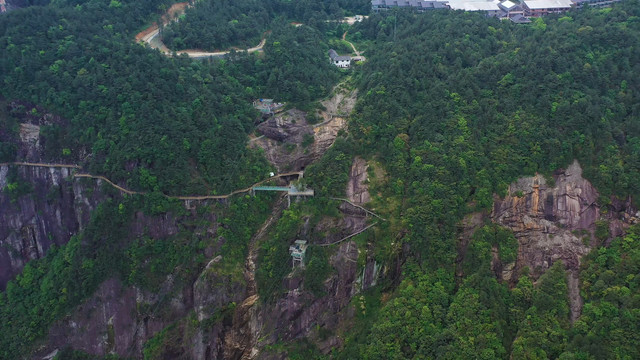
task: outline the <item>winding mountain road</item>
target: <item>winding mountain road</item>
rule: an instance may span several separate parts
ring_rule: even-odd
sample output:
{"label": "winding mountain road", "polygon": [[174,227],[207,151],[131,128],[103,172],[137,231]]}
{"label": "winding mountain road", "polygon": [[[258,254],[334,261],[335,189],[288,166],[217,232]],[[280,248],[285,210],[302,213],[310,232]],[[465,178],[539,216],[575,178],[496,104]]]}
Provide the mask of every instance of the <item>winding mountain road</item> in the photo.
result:
{"label": "winding mountain road", "polygon": [[[172,55],[174,52],[165,45],[159,35],[160,33],[160,29],[156,22],[149,27],[136,35],[136,41],[146,43],[152,48],[160,50],[164,54],[168,56]],[[185,54],[192,58],[222,57],[228,54],[232,51],[246,51],[250,53],[262,51],[263,48],[266,42],[266,37],[267,33],[265,33],[259,44],[248,49],[233,48],[225,51],[209,52],[196,49],[191,49],[176,51],[176,55]],[[174,21],[174,19],[183,14],[188,6],[186,3],[181,3],[173,6],[169,9],[166,15],[162,17],[162,22],[164,26]]]}

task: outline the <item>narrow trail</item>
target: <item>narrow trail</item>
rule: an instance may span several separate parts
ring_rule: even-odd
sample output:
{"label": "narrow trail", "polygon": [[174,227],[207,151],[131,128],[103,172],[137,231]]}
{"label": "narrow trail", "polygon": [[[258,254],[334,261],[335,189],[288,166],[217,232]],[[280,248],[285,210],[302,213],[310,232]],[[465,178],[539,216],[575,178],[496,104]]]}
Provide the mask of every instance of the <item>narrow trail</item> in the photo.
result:
{"label": "narrow trail", "polygon": [[342,37],[342,40],[348,43],[349,43],[357,57],[360,57],[361,55],[359,51],[356,48],[350,41],[346,40],[346,36],[348,32],[349,31],[345,31],[345,32]]}
{"label": "narrow trail", "polygon": [[[176,55],[186,54],[190,57],[194,58],[211,57],[220,57],[229,54],[232,50],[239,51],[245,51],[244,49],[236,48],[232,48],[234,49],[224,51],[214,52],[208,52],[195,49],[191,49],[176,51]],[[262,50],[266,42],[266,37],[263,37],[258,45],[254,47],[245,50],[249,53],[257,52]]]}
{"label": "narrow trail", "polygon": [[345,202],[353,206],[362,210],[371,215],[376,217],[381,220],[385,221],[387,220],[383,218],[371,211],[361,206],[354,203],[347,199],[341,198],[330,197],[330,199],[335,200],[337,200]]}
{"label": "narrow trail", "polygon": [[[176,196],[163,194],[167,199],[190,200],[226,199],[237,194],[250,192],[253,188],[266,182],[284,177],[297,176],[299,179],[303,177],[303,171],[297,171],[278,174],[260,181],[246,188],[239,189],[223,195],[210,195]],[[85,173],[72,173],[71,176],[75,178],[90,178],[104,181],[116,189],[130,195],[143,195],[147,193],[138,191],[130,190],[120,186],[104,176]],[[61,168],[82,169],[81,166],[73,164],[51,164],[41,163],[19,162],[10,162],[6,163],[0,163],[0,167],[13,165],[16,166],[40,167],[55,168]]]}
{"label": "narrow trail", "polygon": [[8,166],[13,165],[22,166],[41,167],[62,168],[70,168],[81,169],[82,167],[78,165],[72,164],[53,164],[41,163],[21,162],[7,162],[3,163],[0,163],[0,166]]}
{"label": "narrow trail", "polygon": [[311,244],[314,246],[322,247],[326,247],[338,244],[344,241],[362,233],[374,226],[378,224],[377,223],[376,221],[375,223],[371,224],[364,228],[358,231],[343,238],[332,243],[324,244]]}

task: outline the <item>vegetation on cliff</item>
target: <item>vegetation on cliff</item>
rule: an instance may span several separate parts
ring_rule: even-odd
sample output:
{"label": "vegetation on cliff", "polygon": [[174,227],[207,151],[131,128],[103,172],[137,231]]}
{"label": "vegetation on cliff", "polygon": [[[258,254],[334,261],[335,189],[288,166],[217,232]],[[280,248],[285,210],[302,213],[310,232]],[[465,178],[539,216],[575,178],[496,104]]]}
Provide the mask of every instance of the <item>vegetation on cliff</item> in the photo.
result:
{"label": "vegetation on cliff", "polygon": [[[247,147],[247,134],[251,132],[258,113],[250,105],[257,97],[271,97],[300,103],[309,102],[327,94],[338,79],[338,72],[326,62],[322,35],[310,27],[298,28],[283,23],[275,24],[263,57],[236,54],[233,61],[202,62],[184,57],[169,58],[131,42],[132,34],[150,14],[166,8],[167,3],[159,1],[134,2],[117,6],[97,1],[91,1],[75,6],[35,7],[13,12],[0,20],[0,68],[4,84],[0,92],[6,99],[22,99],[42,106],[70,120],[68,128],[54,124],[46,127],[49,161],[84,162],[92,173],[102,174],[133,189],[185,194],[227,193],[265,178],[270,169],[263,157]],[[0,144],[0,154],[6,161],[14,152],[10,145]]]}
{"label": "vegetation on cliff", "polygon": [[[385,16],[376,15],[354,27],[363,42],[368,42],[368,61],[359,74],[362,94],[349,130],[360,142],[358,151],[381,160],[389,172],[388,188],[382,190],[387,202],[404,204],[389,216],[402,218],[408,231],[404,239],[421,269],[405,268],[405,280],[396,296],[384,305],[373,326],[364,329],[368,342],[349,342],[348,356],[368,358],[602,358],[638,356],[635,324],[639,321],[633,276],[617,285],[612,272],[607,280],[607,293],[625,294],[620,304],[602,304],[603,289],[585,297],[585,314],[572,328],[569,322],[566,278],[561,264],[556,263],[534,287],[525,273],[513,290],[497,282],[489,269],[492,247],[500,243],[499,258],[514,260],[514,249],[508,234],[494,238],[483,227],[474,237],[461,264],[464,278],[456,280],[454,275],[457,253],[458,223],[467,212],[491,208],[493,193],[504,194],[508,184],[521,176],[537,172],[548,174],[578,159],[585,169],[584,174],[600,190],[600,206],[607,207],[613,194],[623,197],[638,194],[639,172],[638,79],[640,29],[638,1],[629,1],[612,9],[575,11],[561,17],[546,17],[529,26],[518,26],[468,13],[431,12],[424,14],[399,12]],[[607,333],[616,333],[614,343],[609,334],[594,345],[596,327],[605,305],[616,315],[631,321],[607,321]],[[604,253],[600,264],[634,254],[629,246],[626,254],[610,255],[618,246],[593,251]],[[594,258],[590,256],[585,263],[585,274],[594,271]],[[583,283],[588,288],[600,275],[583,276]],[[439,286],[446,290],[433,293]]]}
{"label": "vegetation on cliff", "polygon": [[[548,175],[578,159],[600,193],[599,205],[605,210],[614,195],[625,197],[640,194],[640,77],[640,3],[629,0],[611,9],[588,9],[547,17],[525,27],[469,13],[435,11],[419,14],[401,11],[372,16],[349,31],[367,48],[367,63],[352,70],[361,94],[349,126],[349,138],[339,139],[320,161],[307,168],[304,181],[317,190],[317,198],[286,210],[260,246],[256,274],[258,293],[265,304],[277,302],[290,269],[288,246],[306,225],[312,228],[323,218],[340,217],[330,197],[343,194],[352,157],[358,155],[380,164],[387,172],[371,189],[376,210],[388,220],[355,241],[380,263],[398,264],[396,276],[353,299],[354,324],[340,333],[345,343],[327,357],[340,359],[439,358],[527,359],[534,358],[586,359],[639,358],[640,290],[640,230],[636,224],[624,237],[608,240],[605,225],[597,225],[598,246],[583,261],[580,277],[584,306],[582,315],[571,325],[566,275],[562,262],[556,262],[538,279],[523,271],[509,284],[497,281],[491,261],[514,262],[518,243],[510,232],[493,224],[482,224],[462,252],[459,241],[459,223],[469,212],[490,210],[494,194],[504,194],[508,184],[521,176],[539,172]],[[46,334],[47,328],[93,292],[109,275],[153,292],[168,273],[193,281],[193,274],[205,265],[204,244],[190,228],[168,239],[132,238],[126,232],[139,209],[151,214],[181,214],[181,210],[159,193],[226,191],[263,179],[270,168],[260,154],[245,146],[256,115],[249,102],[256,97],[276,97],[309,108],[333,86],[341,74],[326,61],[327,44],[339,27],[323,21],[354,9],[340,2],[204,2],[165,31],[175,44],[198,47],[207,40],[219,47],[256,40],[268,26],[271,31],[262,56],[233,53],[224,61],[200,62],[183,57],[169,58],[131,42],[131,38],[146,16],[168,5],[160,0],[126,3],[91,1],[24,10],[0,19],[0,71],[3,80],[2,95],[44,105],[70,119],[70,125],[47,132],[59,146],[49,157],[85,162],[91,170],[153,194],[107,202],[98,209],[90,226],[64,246],[28,266],[0,297],[0,358],[14,358],[31,350],[29,346]],[[269,212],[270,198],[236,198],[224,209],[205,209],[220,214],[226,271],[237,274],[247,251],[247,241]],[[313,249],[303,277],[306,288],[316,298],[328,295],[323,282],[330,273],[329,250]],[[147,344],[148,354],[163,353],[160,348],[172,327]],[[284,350],[313,353],[311,343],[283,345]],[[0,143],[2,160],[16,155],[11,144]],[[198,32],[213,18],[216,39],[207,31]],[[290,26],[290,19],[305,21],[305,27]]]}
{"label": "vegetation on cliff", "polygon": [[247,48],[257,44],[262,34],[273,26],[273,21],[277,18],[277,22],[296,22],[306,24],[323,32],[335,28],[335,24],[326,23],[325,20],[338,20],[348,15],[369,13],[370,1],[366,0],[326,0],[322,1],[304,0],[293,1],[279,0],[247,0],[241,1],[219,0],[206,0],[195,3],[193,7],[187,9],[184,16],[162,29],[162,39],[171,50],[198,49],[213,51],[225,49],[231,46],[238,46]]}

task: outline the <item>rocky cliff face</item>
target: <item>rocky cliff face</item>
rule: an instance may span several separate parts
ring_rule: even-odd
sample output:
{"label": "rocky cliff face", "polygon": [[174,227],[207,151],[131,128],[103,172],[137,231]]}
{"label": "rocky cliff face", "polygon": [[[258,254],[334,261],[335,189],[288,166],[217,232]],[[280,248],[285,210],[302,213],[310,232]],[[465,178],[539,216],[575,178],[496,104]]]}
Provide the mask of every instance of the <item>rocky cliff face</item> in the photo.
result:
{"label": "rocky cliff face", "polygon": [[0,129],[0,141],[16,144],[15,161],[20,161],[38,163],[78,163],[88,156],[87,150],[83,148],[64,156],[58,142],[45,134],[55,132],[64,135],[69,124],[68,120],[50,112],[43,108],[23,101],[10,101],[6,102],[0,99],[0,104],[7,105],[0,109],[9,119],[18,123],[18,131],[14,133],[14,126],[8,126]]}
{"label": "rocky cliff face", "polygon": [[[297,339],[306,338],[315,343],[322,352],[326,354],[334,348],[342,345],[342,339],[336,334],[354,315],[354,307],[350,306],[352,298],[361,291],[374,285],[380,275],[380,267],[373,259],[366,256],[364,267],[358,265],[358,259],[361,252],[367,253],[367,249],[360,249],[354,241],[347,240],[328,248],[332,253],[328,262],[335,271],[324,283],[325,295],[319,298],[314,297],[309,291],[305,290],[303,278],[294,272],[284,281],[285,294],[272,305],[264,305],[259,307],[257,316],[260,342],[258,348],[281,341],[289,341]],[[345,203],[340,207],[344,216],[338,220],[323,220],[309,232],[318,233],[332,228],[332,233],[320,242],[324,244],[331,244],[366,227],[366,213]],[[367,181],[367,162],[357,157],[352,164],[347,192],[348,200],[357,205],[361,205],[370,200]],[[256,358],[287,358],[285,353],[272,353],[261,351],[256,354]]]}
{"label": "rocky cliff face", "polygon": [[358,92],[335,88],[336,94],[321,104],[326,108],[314,115],[322,122],[312,125],[307,119],[310,114],[294,109],[278,114],[258,126],[258,131],[262,136],[251,141],[252,146],[257,146],[264,150],[266,158],[281,172],[291,170],[299,171],[321,156],[333,143],[339,132],[346,127],[346,116],[352,111]]}
{"label": "rocky cliff face", "polygon": [[[329,262],[335,271],[324,283],[326,295],[317,298],[304,289],[303,277],[294,274],[284,280],[285,294],[273,304],[259,303],[252,274],[255,270],[255,247],[251,247],[243,277],[237,271],[221,268],[221,247],[224,240],[217,237],[218,221],[213,214],[201,214],[198,210],[202,203],[185,204],[192,214],[179,217],[169,214],[153,217],[137,212],[129,230],[132,238],[143,236],[159,239],[185,230],[211,244],[203,253],[209,261],[201,271],[179,281],[171,275],[166,278],[159,291],[153,293],[134,286],[127,286],[114,277],[104,282],[95,293],[66,317],[56,322],[50,329],[47,338],[33,356],[34,360],[46,358],[66,346],[100,356],[115,354],[126,357],[141,358],[145,342],[161,331],[169,331],[171,340],[161,345],[163,358],[222,359],[243,359],[266,358],[272,355],[265,352],[265,346],[283,340],[309,338],[325,353],[342,343],[337,331],[353,316],[352,298],[362,290],[374,285],[380,274],[380,265],[365,255],[365,265],[358,266],[359,253],[367,252],[350,239],[331,246]],[[29,192],[16,197],[7,191],[0,194],[0,286],[17,274],[27,261],[42,257],[51,245],[65,243],[88,223],[91,211],[108,196],[101,192],[100,180],[72,178],[72,167],[20,166],[12,170],[8,166],[0,166],[0,188],[5,188],[17,178],[29,186]],[[355,101],[355,93],[340,92],[325,104],[326,110],[319,113],[323,121],[317,125],[308,125],[305,114],[294,110],[273,119],[261,128],[267,136],[254,142],[267,150],[267,157],[281,169],[301,169],[320,156],[333,142],[346,123],[342,115],[349,113]],[[344,216],[323,221],[306,232],[326,231],[329,235],[319,243],[332,243],[367,226],[366,213],[355,206],[344,202],[340,208]],[[18,159],[35,162],[41,159],[45,139],[39,134],[42,121],[63,121],[45,117],[25,120],[20,129]],[[354,159],[346,196],[353,204],[360,205],[369,201],[366,160]],[[269,220],[254,238],[260,238],[269,226]],[[278,205],[274,208],[273,221],[279,217]],[[318,333],[319,328],[329,331],[330,335]],[[286,143],[296,144],[292,153]],[[275,358],[284,358],[286,354],[280,353]]]}
{"label": "rocky cliff face", "polygon": [[213,321],[211,326],[191,326],[188,319],[192,315],[203,324],[221,313],[231,304],[241,302],[244,295],[244,284],[233,277],[219,275],[211,268],[220,258],[216,256],[197,278],[194,284],[179,285],[169,276],[158,293],[152,293],[133,286],[125,287],[118,279],[110,279],[103,283],[93,296],[75,309],[72,315],[56,323],[50,330],[46,345],[35,354],[34,359],[40,359],[66,346],[100,356],[112,354],[130,358],[142,358],[143,349],[146,342],[159,332],[173,325],[168,342],[161,347],[164,358],[215,359],[223,359],[224,336],[231,328],[230,324],[223,321]]}
{"label": "rocky cliff face", "polygon": [[590,250],[591,236],[595,229],[595,223],[600,217],[600,208],[597,203],[599,195],[595,188],[582,177],[582,170],[576,161],[570,167],[555,176],[555,186],[549,186],[543,176],[539,175],[520,179],[509,187],[509,194],[503,199],[496,199],[491,216],[493,221],[511,229],[519,240],[520,250],[515,271],[527,265],[536,277],[546,270],[557,260],[562,260],[569,270],[577,270],[582,256]]}
{"label": "rocky cliff face", "polygon": [[[259,311],[261,342],[257,345],[261,348],[279,341],[289,341],[303,338],[307,338],[314,342],[323,353],[327,353],[333,348],[342,345],[342,339],[335,335],[335,331],[346,321],[354,315],[353,308],[349,306],[352,298],[362,289],[358,282],[360,270],[357,264],[359,252],[357,245],[352,241],[347,241],[337,246],[337,250],[330,258],[329,262],[336,271],[324,283],[326,295],[316,299],[309,291],[304,290],[304,284],[301,278],[294,275],[286,279],[285,284],[286,294],[274,304],[261,307]],[[274,355],[262,352],[256,358],[267,358]],[[321,336],[319,328],[331,335],[325,337]],[[286,354],[279,354],[276,358],[286,358]]]}
{"label": "rocky cliff face", "polygon": [[[88,223],[91,211],[107,197],[99,191],[100,183],[89,179],[81,180],[72,178],[72,172],[76,170],[73,166],[11,166],[7,164],[0,164],[0,290],[4,289],[7,282],[16,276],[29,261],[43,257],[52,245],[63,245]],[[5,112],[7,117],[18,123],[17,132],[13,132],[10,127],[0,129],[0,141],[15,144],[15,160],[29,163],[60,162],[53,154],[44,154],[49,146],[47,139],[40,131],[43,126],[63,128],[67,124],[66,120],[39,107],[25,102],[12,101],[4,103],[7,106],[0,110]],[[79,159],[66,159],[68,163]]]}
{"label": "rocky cliff face", "polygon": [[597,220],[608,221],[610,229],[610,236],[619,236],[629,224],[635,222],[638,215],[628,202],[624,203],[617,201],[604,212],[598,202],[599,194],[589,181],[582,177],[582,170],[577,161],[565,170],[558,171],[553,176],[555,184],[551,184],[541,175],[523,178],[510,185],[508,194],[503,200],[496,197],[491,215],[491,220],[512,230],[519,243],[518,255],[515,264],[500,264],[498,259],[494,260],[493,269],[502,269],[499,277],[506,281],[515,281],[518,273],[525,266],[529,268],[533,277],[536,278],[546,271],[555,261],[562,260],[569,272],[568,280],[571,302],[572,318],[576,320],[581,310],[581,302],[578,286],[578,272],[581,258],[589,252],[596,243],[594,234]]}
{"label": "rocky cliff face", "polygon": [[[99,184],[93,180],[70,180],[71,168],[58,168],[18,166],[11,168],[6,165],[0,167],[0,229],[0,289],[4,289],[7,282],[18,274],[28,261],[43,257],[51,246],[64,244],[88,223],[91,211],[106,197],[98,190]],[[14,172],[15,184],[23,185],[28,189],[26,194],[12,194],[8,189],[10,182],[10,171]]]}
{"label": "rocky cliff face", "polygon": [[[106,197],[99,191],[99,182],[92,180],[74,180],[71,176],[74,167],[22,166],[11,166],[3,163],[0,167],[0,290],[4,289],[7,282],[16,276],[29,261],[43,257],[51,246],[64,244],[88,223],[91,211]],[[42,108],[24,102],[12,101],[6,104],[6,114],[19,122],[19,130],[15,134],[9,129],[0,129],[0,141],[16,144],[16,160],[35,163],[44,162],[47,139],[41,135],[41,126],[64,126],[67,122],[63,118],[47,112]]]}
{"label": "rocky cliff face", "polygon": [[160,239],[186,230],[208,245],[203,254],[210,259],[203,269],[185,279],[177,280],[172,273],[166,277],[157,291],[152,292],[135,286],[125,286],[119,279],[110,279],[101,284],[100,288],[65,318],[58,321],[50,328],[46,341],[34,355],[33,359],[41,359],[67,346],[98,356],[113,354],[129,358],[142,358],[145,342],[163,330],[169,331],[168,340],[160,346],[163,358],[222,359],[225,334],[230,330],[231,324],[224,320],[226,310],[246,297],[245,282],[235,272],[221,270],[220,265],[223,255],[221,251],[224,240],[217,235],[218,223],[215,214],[198,212],[199,204],[190,204],[191,213],[179,217],[169,214],[158,216],[149,216],[142,213],[136,213],[129,232],[133,238],[144,236]]}

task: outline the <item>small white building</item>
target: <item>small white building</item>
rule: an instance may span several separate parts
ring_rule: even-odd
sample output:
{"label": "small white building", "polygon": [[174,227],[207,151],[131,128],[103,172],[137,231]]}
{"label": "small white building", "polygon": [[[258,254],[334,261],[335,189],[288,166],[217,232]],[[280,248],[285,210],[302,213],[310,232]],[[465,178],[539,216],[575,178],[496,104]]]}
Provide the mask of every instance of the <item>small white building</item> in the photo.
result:
{"label": "small white building", "polygon": [[296,240],[293,245],[289,247],[290,254],[292,258],[292,265],[295,269],[296,264],[300,267],[304,267],[304,261],[306,250],[308,246],[307,241],[303,240]]}
{"label": "small white building", "polygon": [[339,56],[335,50],[331,49],[329,51],[330,62],[334,65],[341,68],[349,68],[351,64],[351,57],[349,56]]}

